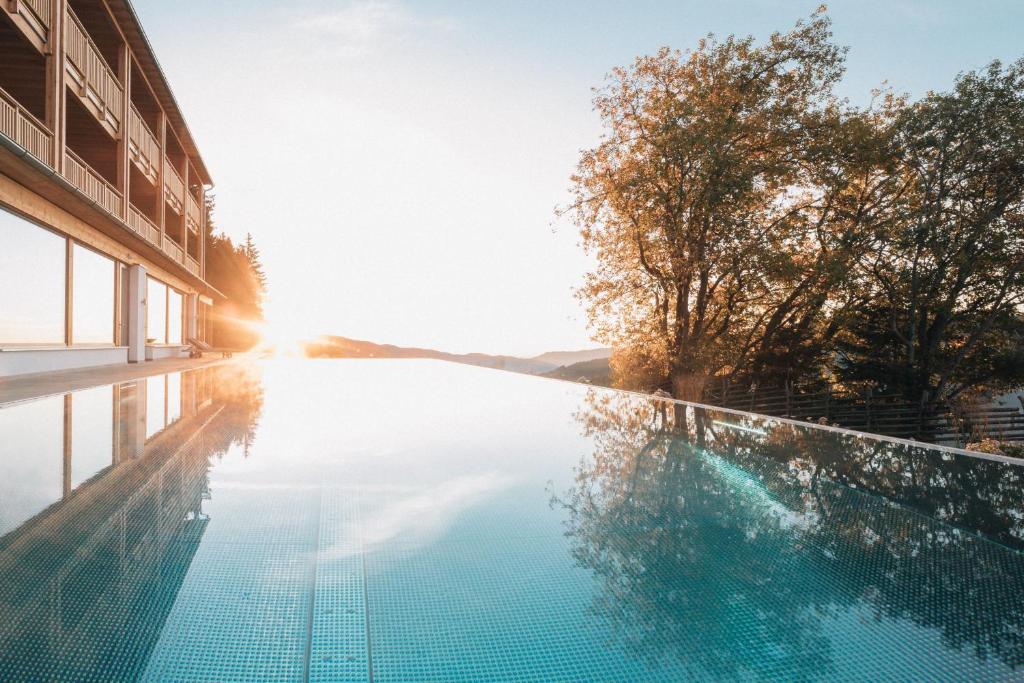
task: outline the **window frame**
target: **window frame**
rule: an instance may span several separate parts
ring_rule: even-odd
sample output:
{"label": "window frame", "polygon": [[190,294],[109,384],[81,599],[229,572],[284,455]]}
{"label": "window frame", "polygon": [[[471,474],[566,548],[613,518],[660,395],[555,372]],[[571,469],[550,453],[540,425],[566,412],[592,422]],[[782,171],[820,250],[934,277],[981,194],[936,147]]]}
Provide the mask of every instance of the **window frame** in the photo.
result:
{"label": "window frame", "polygon": [[[160,279],[147,273],[146,294],[146,318],[145,345],[157,347],[172,346],[185,346],[186,327],[187,293]],[[150,342],[150,318],[149,279],[164,287],[163,342]],[[177,342],[169,341],[170,323],[170,297],[172,291],[181,297],[180,323],[181,339]]]}
{"label": "window frame", "polygon": [[[117,298],[121,288],[122,266],[128,266],[124,262],[94,246],[44,223],[5,203],[0,203],[0,211],[7,213],[33,227],[47,232],[64,241],[64,260],[63,264],[64,282],[63,340],[59,342],[6,342],[0,339],[0,350],[9,351],[100,349],[127,348],[119,342],[119,326],[124,323]],[[114,275],[112,279],[114,315],[111,343],[74,343],[73,328],[73,270],[73,255],[75,244],[112,261],[114,265]]]}
{"label": "window frame", "polygon": [[[121,313],[119,303],[119,299],[121,292],[122,262],[115,258],[83,242],[67,236],[66,274],[65,278],[66,286],[66,294],[65,345],[69,348],[118,348],[120,317]],[[111,284],[113,288],[111,305],[113,309],[111,336],[112,342],[74,342],[73,318],[74,314],[74,249],[76,245],[102,257],[112,262],[114,271]]]}

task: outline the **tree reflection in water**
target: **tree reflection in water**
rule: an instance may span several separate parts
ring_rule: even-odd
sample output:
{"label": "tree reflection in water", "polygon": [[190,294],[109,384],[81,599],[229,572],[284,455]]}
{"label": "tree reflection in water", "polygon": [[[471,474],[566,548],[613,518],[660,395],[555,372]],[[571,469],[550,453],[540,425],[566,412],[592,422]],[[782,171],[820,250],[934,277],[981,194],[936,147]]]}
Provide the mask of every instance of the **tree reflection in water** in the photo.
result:
{"label": "tree reflection in water", "polygon": [[[920,644],[923,628],[936,629],[944,656],[977,658],[972,666],[1018,669],[1024,662],[1024,558],[1022,467],[845,434],[592,390],[577,418],[596,448],[578,467],[574,486],[551,501],[568,512],[566,527],[577,563],[593,572],[602,587],[592,606],[597,617],[609,624],[619,644],[635,656],[655,660],[673,657],[699,675],[727,678],[756,676],[807,679],[828,675],[847,663],[835,634],[845,628],[845,646],[895,631]],[[863,662],[883,654],[863,652]]]}

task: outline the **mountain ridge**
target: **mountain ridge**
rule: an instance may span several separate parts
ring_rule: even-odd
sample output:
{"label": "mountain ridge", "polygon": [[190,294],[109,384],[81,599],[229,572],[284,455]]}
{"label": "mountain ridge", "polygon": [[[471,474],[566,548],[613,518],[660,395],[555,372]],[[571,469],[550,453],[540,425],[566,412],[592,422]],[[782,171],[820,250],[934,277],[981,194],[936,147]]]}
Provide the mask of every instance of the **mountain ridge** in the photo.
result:
{"label": "mountain ridge", "polygon": [[506,355],[495,355],[476,352],[463,354],[458,354],[420,347],[405,347],[349,338],[336,335],[325,335],[317,340],[307,343],[304,350],[309,357],[330,358],[430,358],[489,368],[502,369],[531,374],[543,374],[582,362],[598,361],[611,356],[611,349],[603,348],[568,351],[550,351],[528,358]]}

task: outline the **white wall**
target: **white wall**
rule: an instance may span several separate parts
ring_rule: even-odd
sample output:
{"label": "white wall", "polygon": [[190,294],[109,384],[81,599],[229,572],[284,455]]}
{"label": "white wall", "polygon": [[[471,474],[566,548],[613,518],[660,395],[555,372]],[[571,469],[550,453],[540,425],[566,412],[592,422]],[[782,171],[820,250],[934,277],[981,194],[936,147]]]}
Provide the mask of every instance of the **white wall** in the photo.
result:
{"label": "white wall", "polygon": [[188,351],[185,346],[171,345],[147,345],[145,348],[145,358],[147,361],[152,360],[156,360],[168,358],[188,358]]}
{"label": "white wall", "polygon": [[112,347],[111,348],[31,349],[0,350],[0,377],[78,368],[127,363],[127,347]]}

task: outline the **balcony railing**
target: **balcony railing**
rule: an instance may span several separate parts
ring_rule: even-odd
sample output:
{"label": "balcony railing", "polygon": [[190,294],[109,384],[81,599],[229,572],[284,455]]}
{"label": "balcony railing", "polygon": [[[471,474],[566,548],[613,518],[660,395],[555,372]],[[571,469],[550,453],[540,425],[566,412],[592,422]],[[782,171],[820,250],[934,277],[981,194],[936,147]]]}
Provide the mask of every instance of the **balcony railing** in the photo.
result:
{"label": "balcony railing", "polygon": [[165,235],[163,241],[162,250],[163,248],[164,253],[180,264],[184,265],[184,259],[185,253],[183,248]]}
{"label": "balcony railing", "polygon": [[165,157],[164,167],[165,169],[165,195],[175,209],[180,213],[182,210],[185,192],[184,187],[184,183],[180,175]]}
{"label": "balcony railing", "polygon": [[38,21],[46,28],[49,28],[51,12],[51,0],[21,0],[33,13]]}
{"label": "balcony railing", "polygon": [[129,111],[129,151],[131,156],[145,176],[156,184],[159,174],[160,147],[155,136],[146,124],[133,104]]}
{"label": "balcony railing", "polygon": [[52,168],[53,162],[52,135],[41,123],[4,91],[0,89],[0,132],[13,140],[39,160]]}
{"label": "balcony railing", "polygon": [[121,217],[121,208],[122,196],[120,192],[70,150],[66,150],[65,154],[64,175],[69,182],[114,216]]}
{"label": "balcony railing", "polygon": [[124,93],[116,76],[103,59],[100,52],[72,10],[68,7],[65,25],[65,51],[70,68],[69,74],[78,87],[81,95],[93,103],[99,111],[101,121],[110,123],[114,131],[120,130],[120,114]]}
{"label": "balcony railing", "polygon": [[166,235],[162,236],[159,229],[155,223],[133,206],[129,205],[128,223],[132,230],[157,247],[166,255],[179,264],[183,266],[194,276],[200,277],[200,264],[193,258],[179,245]]}
{"label": "balcony railing", "polygon": [[160,231],[155,223],[133,206],[129,205],[129,209],[128,224],[135,232],[152,244],[158,246],[160,245]]}
{"label": "balcony railing", "polygon": [[187,193],[186,198],[186,219],[189,229],[199,234],[202,223],[200,206],[191,193]]}

